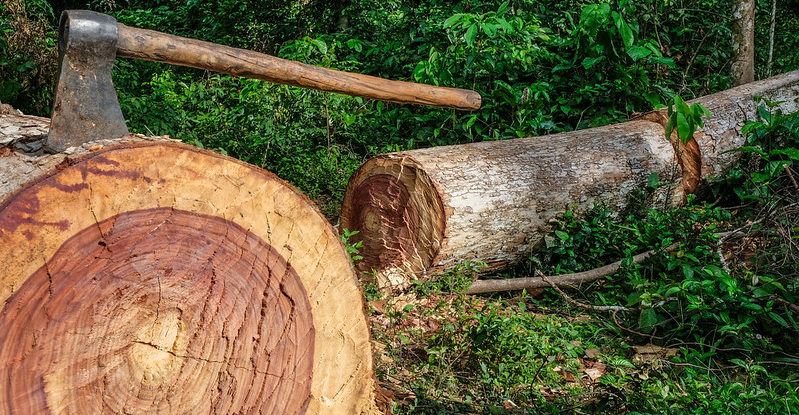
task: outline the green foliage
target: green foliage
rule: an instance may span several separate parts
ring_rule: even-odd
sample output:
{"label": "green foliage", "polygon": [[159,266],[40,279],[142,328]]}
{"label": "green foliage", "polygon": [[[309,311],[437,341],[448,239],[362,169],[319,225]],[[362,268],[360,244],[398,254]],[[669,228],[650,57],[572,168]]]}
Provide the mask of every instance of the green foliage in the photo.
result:
{"label": "green foliage", "polygon": [[0,3],[0,101],[13,106],[28,113],[48,113],[50,104],[52,85],[55,80],[55,54],[56,42],[55,33],[52,23],[55,15],[50,3],[40,0],[17,0]]}
{"label": "green foliage", "polygon": [[[315,199],[328,217],[335,217],[349,176],[365,158],[389,151],[545,134],[625,121],[630,113],[673,103],[669,127],[685,142],[702,123],[707,110],[682,100],[729,88],[730,2],[719,0],[585,0],[471,0],[301,1],[165,0],[131,3],[103,0],[63,3],[16,0],[0,4],[0,100],[32,113],[47,115],[55,76],[55,22],[61,7],[102,9],[115,15],[122,23],[262,51],[303,62],[401,80],[475,89],[483,95],[483,109],[469,113],[384,103],[139,61],[117,60],[113,76],[130,130],[147,134],[168,134],[194,145],[219,151],[273,171]],[[529,276],[535,268],[549,274],[582,271],[626,258],[621,271],[579,294],[586,303],[628,306],[632,311],[611,316],[576,310],[549,291],[542,299],[507,294],[476,298],[461,295],[482,264],[469,262],[431,281],[415,284],[413,294],[427,302],[387,307],[388,327],[375,327],[374,336],[385,343],[392,363],[379,369],[381,379],[390,383],[402,376],[417,395],[397,408],[397,413],[624,413],[798,413],[795,381],[797,321],[784,302],[796,304],[796,215],[788,206],[796,202],[794,179],[798,157],[797,116],[781,114],[767,100],[758,120],[743,127],[750,140],[741,151],[743,163],[715,187],[721,203],[744,206],[732,212],[700,202],[675,211],[631,211],[615,216],[601,206],[581,221],[569,213],[558,222],[540,250],[517,273]],[[796,0],[779,3],[772,74],[799,68]],[[723,264],[718,233],[734,223],[753,235],[736,242],[744,263]],[[760,0],[756,15],[758,76],[765,76],[770,1]],[[677,356],[651,364],[634,363],[631,346],[651,343],[679,350]],[[635,253],[667,246],[678,241],[680,247],[638,266],[629,260]],[[355,231],[343,230],[342,239],[353,262],[361,245],[350,243]],[[386,301],[374,285],[363,286],[368,301]],[[598,379],[588,379],[585,369],[608,365]],[[652,175],[644,194],[660,186],[657,175]],[[431,320],[441,326],[427,331],[419,327]]]}
{"label": "green foliage", "polygon": [[359,250],[362,249],[363,241],[358,241],[354,243],[351,242],[352,236],[353,236],[359,233],[359,231],[351,231],[345,228],[341,230],[340,238],[345,247],[347,253],[353,263],[363,258],[360,254]]}
{"label": "green foliage", "polygon": [[471,284],[476,278],[481,269],[487,266],[485,262],[479,261],[472,262],[464,261],[449,269],[445,273],[437,275],[428,280],[422,281],[416,280],[412,281],[413,287],[413,291],[420,296],[428,296],[432,293],[443,293],[462,294]]}
{"label": "green foliage", "polygon": [[799,193],[795,183],[797,179],[791,168],[799,164],[799,113],[785,115],[777,106],[778,102],[773,102],[763,99],[764,105],[757,107],[759,120],[748,122],[742,129],[742,133],[748,136],[747,145],[734,150],[743,154],[743,163],[731,171],[727,182],[733,184],[734,193],[743,201],[755,201],[767,203],[792,193]]}
{"label": "green foliage", "polygon": [[674,99],[674,106],[669,105],[668,110],[668,120],[665,126],[665,135],[667,139],[670,139],[672,132],[676,129],[679,139],[684,143],[689,142],[693,137],[694,132],[699,128],[704,127],[703,117],[710,117],[710,112],[700,103],[694,103],[689,107],[682,98],[675,94]]}

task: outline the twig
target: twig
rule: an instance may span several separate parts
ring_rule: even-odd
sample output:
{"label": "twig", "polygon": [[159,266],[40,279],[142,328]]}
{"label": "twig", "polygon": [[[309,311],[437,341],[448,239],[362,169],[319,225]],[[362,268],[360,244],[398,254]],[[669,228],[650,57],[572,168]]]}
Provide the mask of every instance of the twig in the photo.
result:
{"label": "twig", "polygon": [[600,306],[585,304],[573,299],[564,292],[553,282],[539,270],[536,271],[541,279],[542,280],[547,283],[566,300],[571,303],[579,307],[596,311],[611,311],[615,312],[620,311],[630,311],[630,309],[626,307],[622,306]]}
{"label": "twig", "polygon": [[786,172],[793,185],[797,192],[799,192],[799,185],[796,180],[787,164],[782,164],[783,168]]}
{"label": "twig", "polygon": [[787,307],[792,311],[798,314],[799,314],[799,305],[797,305],[786,300],[776,295],[771,295],[769,298]]}
{"label": "twig", "polygon": [[[551,286],[552,282],[545,281],[542,273],[538,272],[539,277],[532,277],[505,279],[487,279],[474,281],[471,286],[467,289],[466,294],[475,294],[519,290],[530,290],[540,288],[545,288]],[[574,288],[578,287],[583,283],[590,282],[606,276],[611,275],[618,271],[623,261],[619,261],[594,269],[582,272],[546,277],[555,280],[555,284],[560,287],[570,287]],[[661,250],[651,250],[637,255],[632,258],[632,263],[639,264]],[[679,244],[675,243],[661,249],[665,251],[669,251],[676,248]]]}

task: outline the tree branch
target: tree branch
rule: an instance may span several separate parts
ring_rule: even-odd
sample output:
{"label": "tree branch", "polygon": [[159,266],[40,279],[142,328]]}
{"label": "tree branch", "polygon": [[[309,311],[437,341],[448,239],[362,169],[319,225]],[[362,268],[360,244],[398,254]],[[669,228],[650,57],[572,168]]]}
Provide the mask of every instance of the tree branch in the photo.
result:
{"label": "tree branch", "polygon": [[[618,271],[623,261],[619,261],[594,269],[582,272],[552,276],[547,277],[538,271],[539,277],[531,277],[507,279],[487,279],[474,281],[471,286],[467,289],[466,294],[475,294],[505,291],[522,290],[524,289],[529,290],[549,287],[553,284],[559,287],[570,287],[574,288],[578,287],[582,284],[610,275]],[[658,249],[649,251],[636,255],[632,259],[633,263],[639,264],[662,250]],[[674,249],[680,244],[674,243],[662,249],[664,251],[669,251]]]}

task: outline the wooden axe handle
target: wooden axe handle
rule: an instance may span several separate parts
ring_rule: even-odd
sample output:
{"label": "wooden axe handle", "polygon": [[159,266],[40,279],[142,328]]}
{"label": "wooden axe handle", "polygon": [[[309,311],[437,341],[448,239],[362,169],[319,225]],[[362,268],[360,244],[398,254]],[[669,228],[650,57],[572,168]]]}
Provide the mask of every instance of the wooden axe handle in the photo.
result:
{"label": "wooden axe handle", "polygon": [[340,71],[314,66],[251,51],[129,26],[118,24],[117,56],[141,59],[191,67],[278,83],[399,103],[408,103],[468,110],[480,109],[482,96],[471,90],[440,87],[408,82],[389,80],[371,76]]}

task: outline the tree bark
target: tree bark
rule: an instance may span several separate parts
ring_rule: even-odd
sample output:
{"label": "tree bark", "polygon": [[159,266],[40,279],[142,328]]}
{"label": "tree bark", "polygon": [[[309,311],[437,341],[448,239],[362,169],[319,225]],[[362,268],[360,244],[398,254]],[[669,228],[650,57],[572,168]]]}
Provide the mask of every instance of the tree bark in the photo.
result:
{"label": "tree bark", "polygon": [[694,193],[702,180],[722,177],[739,157],[732,150],[746,143],[739,131],[746,121],[757,119],[755,95],[783,102],[779,105],[785,113],[796,111],[799,94],[799,70],[697,99],[713,114],[691,143],[683,144],[673,137],[670,141],[664,138],[665,112],[653,112],[628,122],[597,128],[546,136],[433,148],[382,155],[367,161],[351,178],[345,195],[340,227],[360,231],[353,239],[364,243],[360,254],[365,258],[355,265],[365,272],[374,270],[379,287],[402,289],[414,279],[425,279],[464,261],[485,261],[487,273],[523,261],[551,230],[550,222],[569,210],[582,214],[598,203],[618,211],[625,209],[633,192],[645,186],[651,174],[658,174],[661,185],[650,199],[653,206],[678,205],[684,202],[687,194]]}
{"label": "tree bark", "polygon": [[362,299],[349,259],[331,226],[308,199],[273,174],[242,162],[163,138],[130,137],[93,142],[52,155],[36,154],[47,131],[47,119],[0,114],[0,314],[0,413],[50,414],[83,413],[236,414],[242,413],[309,414],[376,413],[369,331],[361,305]]}
{"label": "tree bark", "polygon": [[773,59],[774,39],[775,33],[776,11],[776,0],[772,0],[771,9],[770,19],[769,34],[769,48],[767,62],[767,70],[766,72],[767,76],[771,76],[772,71]]}
{"label": "tree bark", "polygon": [[755,0],[735,0],[734,5],[732,27],[732,47],[733,51],[731,59],[731,64],[732,82],[734,86],[742,85],[754,81],[754,24]]}

